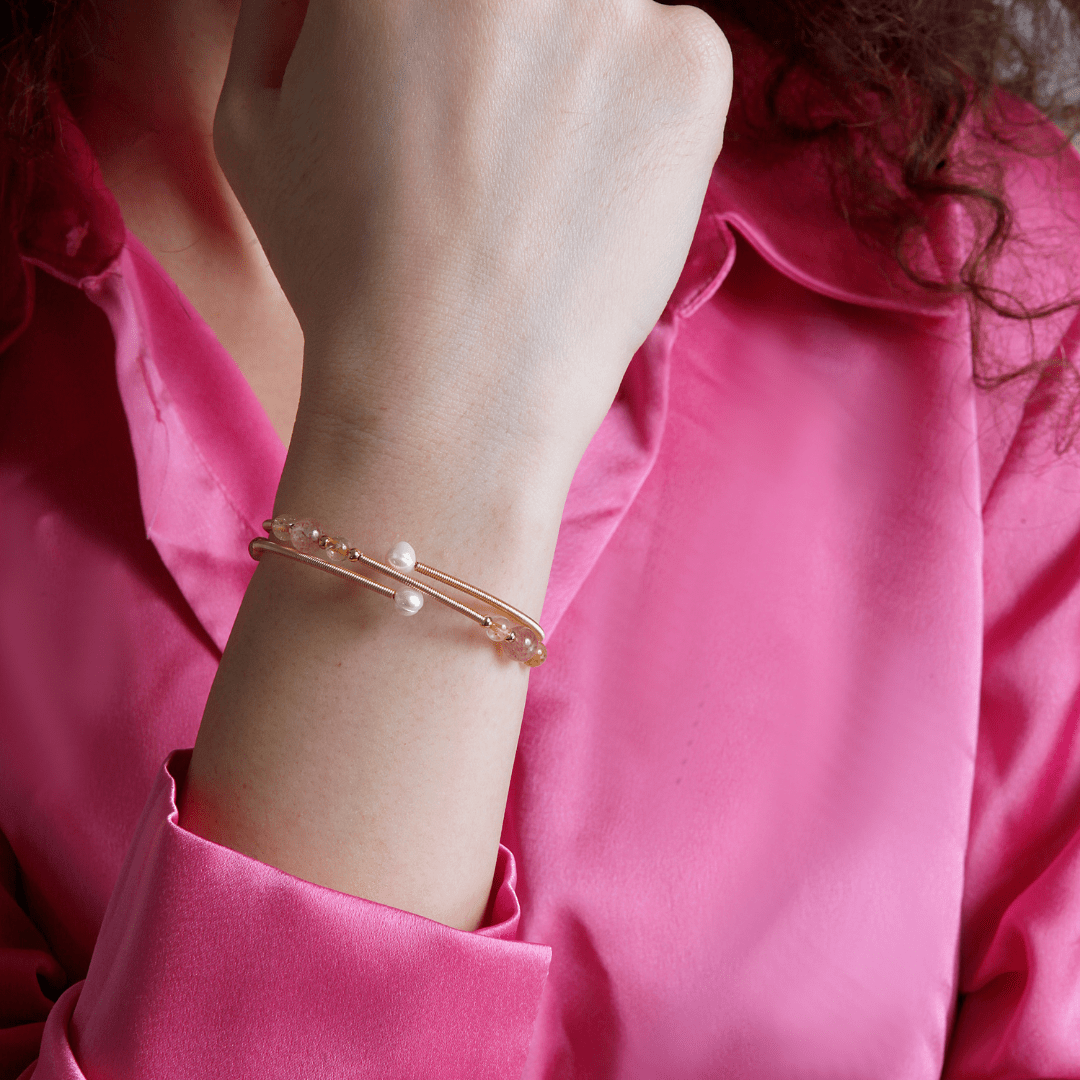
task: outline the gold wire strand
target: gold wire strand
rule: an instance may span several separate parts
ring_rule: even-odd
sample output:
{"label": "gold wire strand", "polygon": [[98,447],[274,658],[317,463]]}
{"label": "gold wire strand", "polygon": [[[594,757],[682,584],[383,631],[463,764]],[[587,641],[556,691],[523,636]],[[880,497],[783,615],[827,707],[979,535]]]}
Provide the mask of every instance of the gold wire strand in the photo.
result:
{"label": "gold wire strand", "polygon": [[365,555],[357,550],[357,561],[378,571],[385,573],[409,587],[430,596],[456,611],[465,615],[484,626],[490,625],[490,618],[459,602],[428,585],[411,577],[391,566],[379,562]]}
{"label": "gold wire strand", "polygon": [[[248,545],[254,557],[254,551],[270,552],[287,556],[361,584],[390,598],[395,598],[396,591],[344,567],[297,551],[291,547],[257,537]],[[400,574],[400,579],[410,587],[426,594],[484,626],[490,625],[490,618],[421,582]],[[363,562],[379,569],[384,567],[362,555]],[[399,573],[391,567],[387,567],[396,577]]]}
{"label": "gold wire strand", "polygon": [[348,569],[298,551],[293,548],[256,536],[249,542],[249,552],[252,558],[259,562],[262,553],[267,552],[278,554],[332,573],[362,585],[392,599],[396,595],[394,590]]}
{"label": "gold wire strand", "polygon": [[[543,630],[529,617],[497,598],[449,575],[417,562],[414,570],[486,602],[503,614],[515,619],[527,626],[543,641]],[[373,559],[359,552],[357,561],[438,599],[452,607],[477,619],[487,625],[489,617],[481,615],[466,605],[462,605],[422,582],[393,567]]]}
{"label": "gold wire strand", "polygon": [[[485,627],[491,624],[490,615],[485,615],[395,568],[372,558],[351,545],[347,558],[386,575],[433,598]],[[497,612],[517,620],[537,634],[540,642],[544,642],[545,634],[540,624],[504,601],[451,575],[417,561],[415,571],[465,593],[494,607]],[[292,547],[256,537],[249,546],[254,558],[254,545],[258,542],[258,550],[300,556],[299,560],[355,581],[388,596],[395,596],[394,591],[346,568],[297,551]],[[273,521],[269,519],[263,522],[263,528],[268,534],[272,533]]]}
{"label": "gold wire strand", "polygon": [[[259,553],[268,552],[279,554],[355,582],[390,598],[394,598],[397,592],[390,588],[347,568],[298,551],[293,548],[257,536],[249,543],[249,553],[258,561]],[[491,618],[452,598],[423,582],[413,579],[391,567],[382,565],[359,552],[361,562],[379,570],[384,570],[408,586],[427,595],[485,627],[491,625]]]}
{"label": "gold wire strand", "polygon": [[540,625],[522,612],[490,594],[463,581],[418,561],[414,568],[416,572],[423,574],[461,591],[496,608],[497,610],[527,626],[536,633],[540,641],[544,641],[544,632]]}

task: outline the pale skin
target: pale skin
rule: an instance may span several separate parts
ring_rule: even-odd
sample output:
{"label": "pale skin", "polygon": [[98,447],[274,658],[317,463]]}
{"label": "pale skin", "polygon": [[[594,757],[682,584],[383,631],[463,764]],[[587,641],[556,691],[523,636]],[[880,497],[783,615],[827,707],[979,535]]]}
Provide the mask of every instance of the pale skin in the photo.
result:
{"label": "pale skin", "polygon": [[[730,53],[717,27],[700,11],[629,0],[310,0],[251,0],[113,0],[115,38],[89,67],[80,118],[129,226],[159,259],[236,359],[290,450],[274,511],[313,516],[337,533],[377,550],[407,538],[422,556],[538,615],[542,608],[562,507],[576,464],[679,277],[720,142],[731,88]],[[414,620],[401,618],[388,602],[281,559],[266,558],[252,579],[206,706],[180,811],[183,826],[300,877],[468,930],[479,926],[488,901],[529,670],[498,655],[474,625],[430,603]]]}
{"label": "pale skin", "polygon": [[239,0],[170,0],[135,3],[112,0],[101,6],[111,21],[87,71],[80,74],[85,96],[74,102],[80,124],[95,152],[106,183],[120,204],[127,226],[156,257],[240,366],[284,443],[288,446],[296,413],[303,358],[303,334],[254,233],[218,163],[213,148],[213,120],[229,57]]}

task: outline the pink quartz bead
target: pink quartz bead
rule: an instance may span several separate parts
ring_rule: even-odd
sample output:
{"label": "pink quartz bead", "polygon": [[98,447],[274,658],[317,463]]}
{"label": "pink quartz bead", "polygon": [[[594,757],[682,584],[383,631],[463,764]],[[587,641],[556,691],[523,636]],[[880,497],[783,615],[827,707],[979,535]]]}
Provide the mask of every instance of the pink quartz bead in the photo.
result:
{"label": "pink quartz bead", "polygon": [[485,632],[490,639],[496,642],[504,642],[509,636],[512,631],[512,626],[506,618],[501,616],[491,616],[491,625],[485,628]]}
{"label": "pink quartz bead", "polygon": [[311,554],[319,551],[318,543],[322,534],[316,523],[307,519],[293,523],[289,531],[290,540],[295,549],[302,552]]}
{"label": "pink quartz bead", "polygon": [[537,644],[535,651],[532,654],[524,663],[530,667],[536,667],[544,663],[548,655],[546,646],[541,642]]}
{"label": "pink quartz bead", "polygon": [[281,543],[286,544],[290,543],[290,522],[288,518],[284,517],[277,517],[272,521],[271,528],[271,532],[274,538]]}
{"label": "pink quartz bead", "polygon": [[533,630],[523,625],[513,626],[514,639],[501,643],[506,655],[519,662],[526,663],[535,652],[540,643]]}

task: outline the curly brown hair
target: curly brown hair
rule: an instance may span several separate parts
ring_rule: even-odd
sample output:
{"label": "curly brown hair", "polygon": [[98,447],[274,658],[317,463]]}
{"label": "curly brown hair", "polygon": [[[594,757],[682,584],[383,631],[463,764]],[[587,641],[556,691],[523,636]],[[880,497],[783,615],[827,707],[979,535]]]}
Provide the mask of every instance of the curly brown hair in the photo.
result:
{"label": "curly brown hair", "polygon": [[[992,106],[1000,89],[1032,103],[1062,129],[1062,143],[1080,128],[1080,0],[698,0],[734,38],[749,32],[772,56],[763,94],[756,105],[762,128],[791,143],[817,141],[827,148],[838,206],[864,240],[884,247],[923,288],[960,294],[969,300],[977,334],[980,312],[1029,322],[1078,304],[1070,295],[1048,305],[1032,306],[992,285],[992,266],[1011,237],[1012,215],[999,177],[960,159],[956,140],[965,123],[1000,141],[1013,137],[995,130]],[[0,53],[4,74],[0,95],[6,148],[5,212],[12,212],[22,166],[54,138],[47,100],[50,80],[65,90],[68,73],[93,44],[97,14],[93,0],[9,0],[0,10]],[[912,266],[909,254],[943,200],[964,201],[978,227],[972,248],[951,282],[923,278]],[[1064,357],[1033,357],[1027,365],[1003,371],[977,346],[975,379],[987,387],[1059,364],[1073,380],[1077,375]]]}
{"label": "curly brown hair", "polygon": [[[1002,318],[1030,322],[1080,305],[1077,296],[1064,296],[1037,306],[992,284],[992,267],[1013,236],[1013,217],[1000,176],[988,160],[966,159],[957,139],[965,126],[1001,149],[1042,154],[1061,150],[1080,130],[1080,0],[706,0],[702,5],[732,36],[748,30],[772,54],[761,100],[745,106],[759,118],[758,131],[793,143],[824,142],[838,206],[863,239],[886,248],[912,280],[925,289],[963,295],[969,300],[976,343],[974,377],[985,388],[1055,366],[1058,396],[1067,382],[1074,392],[1062,430],[1064,447],[1080,427],[1080,376],[1061,352],[1003,370],[980,339],[981,316],[991,312]],[[913,268],[909,257],[943,200],[963,202],[975,226],[975,240],[952,281],[928,279]],[[1031,103],[1061,129],[1060,141],[1046,139],[1045,128],[1033,139],[996,121],[1001,90]]]}
{"label": "curly brown hair", "polygon": [[9,0],[0,7],[0,59],[4,78],[0,87],[0,110],[3,116],[4,149],[9,160],[24,161],[48,148],[55,136],[49,105],[49,84],[54,81],[63,87],[74,61],[92,49],[96,9],[90,0]]}

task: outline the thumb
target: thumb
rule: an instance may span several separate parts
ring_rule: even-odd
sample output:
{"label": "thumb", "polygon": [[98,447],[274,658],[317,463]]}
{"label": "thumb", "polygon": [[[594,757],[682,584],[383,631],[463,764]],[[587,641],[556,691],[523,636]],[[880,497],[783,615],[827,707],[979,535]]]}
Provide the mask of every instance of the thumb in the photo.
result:
{"label": "thumb", "polygon": [[225,85],[234,91],[247,92],[280,89],[286,68],[302,28],[309,0],[242,0],[234,37]]}
{"label": "thumb", "polygon": [[214,119],[213,142],[217,158],[243,205],[240,165],[250,152],[252,138],[265,120],[269,97],[275,97],[303,25],[309,0],[242,0],[233,40],[229,63]]}

